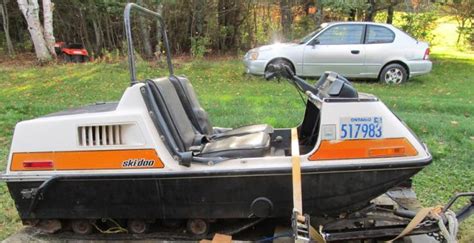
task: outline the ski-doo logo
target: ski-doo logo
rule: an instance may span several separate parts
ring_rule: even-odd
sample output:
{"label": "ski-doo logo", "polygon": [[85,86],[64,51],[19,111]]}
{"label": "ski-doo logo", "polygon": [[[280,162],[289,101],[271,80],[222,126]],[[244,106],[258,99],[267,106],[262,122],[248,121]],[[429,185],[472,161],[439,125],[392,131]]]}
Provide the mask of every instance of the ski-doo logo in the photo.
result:
{"label": "ski-doo logo", "polygon": [[129,159],[125,161],[122,162],[122,167],[153,167],[153,166],[155,162],[154,160],[148,160],[141,158],[143,159]]}

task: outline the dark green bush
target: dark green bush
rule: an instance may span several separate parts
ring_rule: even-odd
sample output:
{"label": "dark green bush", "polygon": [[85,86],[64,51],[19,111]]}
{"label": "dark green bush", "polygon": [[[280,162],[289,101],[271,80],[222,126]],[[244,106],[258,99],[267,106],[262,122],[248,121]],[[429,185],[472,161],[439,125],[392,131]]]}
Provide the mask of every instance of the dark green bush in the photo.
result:
{"label": "dark green bush", "polygon": [[436,25],[435,21],[438,17],[435,11],[429,11],[422,13],[408,13],[402,16],[402,22],[401,27],[404,31],[408,33],[418,40],[421,40],[429,42],[433,40],[434,36],[432,32]]}
{"label": "dark green bush", "polygon": [[209,37],[191,37],[191,53],[193,57],[202,58],[207,51],[207,49],[210,43],[210,41]]}

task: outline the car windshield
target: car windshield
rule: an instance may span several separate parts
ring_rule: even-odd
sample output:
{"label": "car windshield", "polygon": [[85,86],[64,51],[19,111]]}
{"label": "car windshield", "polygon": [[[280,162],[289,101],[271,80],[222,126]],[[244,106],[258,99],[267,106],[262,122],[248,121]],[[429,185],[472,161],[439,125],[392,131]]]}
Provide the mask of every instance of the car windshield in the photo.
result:
{"label": "car windshield", "polygon": [[305,37],[298,39],[296,39],[293,41],[294,43],[303,44],[307,42],[311,39],[323,29],[321,26],[320,28],[319,28],[305,36]]}

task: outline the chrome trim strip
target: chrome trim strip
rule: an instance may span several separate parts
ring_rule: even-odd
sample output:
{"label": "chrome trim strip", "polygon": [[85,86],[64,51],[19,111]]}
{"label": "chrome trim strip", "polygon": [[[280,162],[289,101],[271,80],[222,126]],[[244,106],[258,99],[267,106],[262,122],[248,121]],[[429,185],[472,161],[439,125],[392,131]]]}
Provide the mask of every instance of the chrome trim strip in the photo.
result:
{"label": "chrome trim strip", "polygon": [[[71,173],[58,173],[46,175],[22,174],[10,175],[4,174],[0,175],[0,181],[12,182],[15,181],[19,182],[24,181],[42,181],[50,178],[54,176],[56,177],[79,178],[83,177],[87,178],[102,177],[120,177],[135,176],[144,177],[148,176],[155,177],[160,177],[160,179],[198,178],[213,177],[233,177],[237,176],[241,177],[256,176],[281,175],[291,174],[291,164],[286,167],[278,168],[263,168],[245,169],[237,170],[233,169],[217,170],[212,171],[208,170],[200,171],[172,171],[148,172],[144,173],[136,170],[117,173],[94,173],[90,174],[80,173],[74,173],[75,171],[71,171]],[[432,158],[429,153],[427,158],[400,162],[385,162],[358,164],[352,164],[330,165],[319,164],[312,166],[302,165],[302,174],[316,174],[339,173],[353,173],[367,171],[399,170],[404,169],[422,168],[431,163]]]}

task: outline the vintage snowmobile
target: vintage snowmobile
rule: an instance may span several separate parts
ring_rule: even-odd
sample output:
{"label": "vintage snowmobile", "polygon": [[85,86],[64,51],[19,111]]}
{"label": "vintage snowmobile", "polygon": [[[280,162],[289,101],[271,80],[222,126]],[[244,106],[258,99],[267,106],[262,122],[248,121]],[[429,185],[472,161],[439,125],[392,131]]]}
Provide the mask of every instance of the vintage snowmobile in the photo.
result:
{"label": "vintage snowmobile", "polygon": [[[74,232],[88,235],[97,219],[127,220],[131,233],[144,233],[148,222],[187,219],[194,234],[205,233],[208,222],[215,220],[288,217],[292,215],[292,159],[296,154],[301,163],[302,202],[307,214],[326,219],[349,215],[367,207],[373,199],[408,180],[431,162],[432,158],[427,148],[402,121],[398,118],[375,96],[357,92],[350,82],[335,73],[327,73],[314,85],[296,77],[285,66],[274,66],[275,72],[286,75],[297,88],[307,96],[305,115],[294,137],[291,128],[274,128],[267,124],[257,124],[236,128],[214,128],[204,109],[200,105],[190,81],[183,76],[174,75],[166,32],[163,25],[161,29],[167,56],[169,77],[137,81],[130,24],[130,11],[134,9],[162,20],[158,14],[130,3],[125,9],[125,21],[129,52],[131,83],[118,103],[103,103],[55,113],[31,120],[19,122],[15,128],[6,170],[2,177],[6,183],[23,223],[29,225],[54,224],[48,226],[53,231],[70,221]],[[290,145],[296,141],[296,148]]]}

